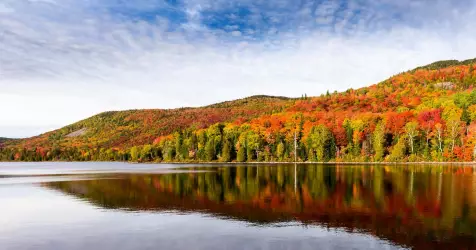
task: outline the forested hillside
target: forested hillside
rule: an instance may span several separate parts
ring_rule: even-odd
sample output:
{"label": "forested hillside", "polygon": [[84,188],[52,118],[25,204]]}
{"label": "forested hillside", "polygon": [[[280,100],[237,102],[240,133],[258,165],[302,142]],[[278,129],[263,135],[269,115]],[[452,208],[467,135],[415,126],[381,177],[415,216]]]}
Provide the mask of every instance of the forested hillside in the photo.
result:
{"label": "forested hillside", "polygon": [[290,103],[287,97],[253,96],[244,99],[229,101],[198,108],[188,108],[168,109],[113,111],[102,113],[57,130],[34,137],[20,140],[8,146],[11,147],[46,150],[54,149],[63,150],[73,147],[78,147],[83,149],[102,148],[126,149],[136,145],[152,144],[157,136],[166,135],[182,129],[202,129],[219,122],[246,121],[264,114],[270,114],[274,112],[281,112]]}
{"label": "forested hillside", "polygon": [[394,76],[380,83],[356,90],[350,89],[341,93],[327,93],[321,96],[292,99],[281,97],[256,96],[234,101],[221,103],[200,108],[186,108],[167,110],[135,110],[103,113],[55,131],[31,138],[3,143],[0,153],[0,160],[23,160],[27,161],[62,160],[104,160],[185,162],[192,161],[248,162],[261,161],[349,161],[472,161],[476,158],[476,70],[475,59],[464,61],[441,61]]}
{"label": "forested hillside", "polygon": [[13,140],[13,139],[8,138],[0,137],[0,145],[5,142]]}

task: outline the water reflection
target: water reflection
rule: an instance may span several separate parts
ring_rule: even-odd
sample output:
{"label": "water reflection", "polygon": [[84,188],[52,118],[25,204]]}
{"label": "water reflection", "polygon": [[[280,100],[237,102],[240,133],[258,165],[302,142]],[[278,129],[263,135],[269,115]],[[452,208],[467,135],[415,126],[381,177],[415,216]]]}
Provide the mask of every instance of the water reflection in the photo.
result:
{"label": "water reflection", "polygon": [[[105,208],[139,211],[146,210],[192,212],[198,211],[225,218],[245,221],[259,225],[272,225],[277,222],[296,221],[306,224],[317,224],[332,228],[342,228],[350,232],[362,232],[369,233],[403,246],[426,249],[447,249],[450,245],[454,249],[463,249],[472,248],[476,243],[476,177],[473,168],[409,166],[379,166],[261,165],[259,166],[229,166],[206,168],[207,172],[174,173],[158,175],[139,174],[115,176],[119,179],[107,179],[49,183],[44,185],[87,200],[92,203]],[[203,170],[198,167],[192,170]]]}

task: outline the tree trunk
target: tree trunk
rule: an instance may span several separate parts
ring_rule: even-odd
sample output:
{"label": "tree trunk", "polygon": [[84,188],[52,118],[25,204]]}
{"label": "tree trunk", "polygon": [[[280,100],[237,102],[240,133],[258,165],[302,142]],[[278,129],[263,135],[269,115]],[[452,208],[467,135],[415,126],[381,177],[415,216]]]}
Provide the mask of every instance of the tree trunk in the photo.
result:
{"label": "tree trunk", "polygon": [[473,152],[473,160],[476,161],[476,144],[475,144]]}

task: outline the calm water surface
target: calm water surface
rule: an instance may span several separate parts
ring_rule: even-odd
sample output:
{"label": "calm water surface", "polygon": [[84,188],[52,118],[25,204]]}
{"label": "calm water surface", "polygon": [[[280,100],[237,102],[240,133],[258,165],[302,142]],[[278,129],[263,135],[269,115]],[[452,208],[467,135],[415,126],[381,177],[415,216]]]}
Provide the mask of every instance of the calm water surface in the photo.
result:
{"label": "calm water surface", "polygon": [[427,166],[354,166],[314,165],[162,165],[113,163],[0,163],[0,249],[253,249],[476,249],[476,171],[471,167]]}

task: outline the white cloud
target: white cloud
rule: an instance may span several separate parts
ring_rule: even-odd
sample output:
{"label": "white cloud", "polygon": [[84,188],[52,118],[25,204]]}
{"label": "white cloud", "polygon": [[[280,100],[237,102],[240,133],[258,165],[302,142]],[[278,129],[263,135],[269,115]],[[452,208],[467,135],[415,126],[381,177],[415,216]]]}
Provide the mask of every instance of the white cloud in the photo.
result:
{"label": "white cloud", "polygon": [[232,31],[231,34],[236,37],[237,37],[241,36],[242,33],[240,31],[236,30],[234,31]]}
{"label": "white cloud", "polygon": [[0,14],[4,13],[3,14],[13,13],[14,11],[13,9],[9,7],[2,3],[0,3]]}
{"label": "white cloud", "polygon": [[[379,12],[373,11],[372,3],[361,8],[358,22],[354,22],[355,9],[338,12],[340,7],[329,2],[316,6],[316,10],[308,11],[308,4],[299,16],[303,21],[292,30],[261,26],[239,30],[231,24],[220,29],[211,29],[201,23],[201,11],[229,7],[229,1],[189,1],[187,7],[187,21],[178,29],[171,29],[173,20],[157,17],[156,21],[136,22],[104,13],[98,15],[70,0],[58,1],[56,9],[44,2],[41,7],[21,4],[22,0],[6,1],[5,8],[21,11],[21,15],[11,11],[0,15],[0,80],[0,136],[30,136],[38,132],[9,132],[2,128],[28,125],[34,127],[63,126],[101,111],[138,108],[168,108],[186,106],[197,106],[257,94],[299,96],[304,93],[318,95],[328,90],[342,90],[364,86],[378,82],[396,73],[437,60],[472,58],[476,47],[475,12],[474,4],[469,4],[464,11],[457,7],[446,16],[436,15],[436,10],[452,7],[441,1],[435,2],[435,9],[427,5],[393,5],[397,9],[412,8],[407,11],[425,16],[427,20],[390,25]],[[331,24],[339,28],[327,27],[312,29],[305,15],[312,23]],[[274,23],[283,23],[287,15],[273,13]],[[147,9],[148,2],[144,1],[139,7]],[[283,1],[278,5],[285,8],[289,2]],[[380,4],[391,4],[385,0],[381,0]],[[334,18],[340,18],[340,22],[334,22]],[[434,11],[430,14],[424,7]],[[402,16],[409,22],[415,21]],[[258,38],[261,33],[266,39]]]}

